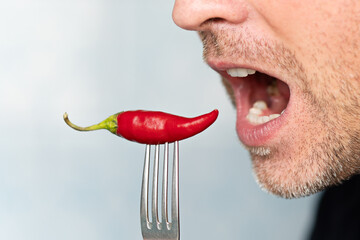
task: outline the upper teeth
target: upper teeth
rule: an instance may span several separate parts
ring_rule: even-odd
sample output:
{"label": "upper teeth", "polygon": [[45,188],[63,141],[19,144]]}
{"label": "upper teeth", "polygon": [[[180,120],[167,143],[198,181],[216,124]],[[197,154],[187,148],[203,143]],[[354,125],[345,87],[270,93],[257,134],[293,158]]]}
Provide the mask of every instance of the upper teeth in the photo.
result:
{"label": "upper teeth", "polygon": [[249,75],[254,74],[256,71],[252,69],[240,68],[231,68],[233,69],[228,69],[227,72],[231,77],[245,77]]}

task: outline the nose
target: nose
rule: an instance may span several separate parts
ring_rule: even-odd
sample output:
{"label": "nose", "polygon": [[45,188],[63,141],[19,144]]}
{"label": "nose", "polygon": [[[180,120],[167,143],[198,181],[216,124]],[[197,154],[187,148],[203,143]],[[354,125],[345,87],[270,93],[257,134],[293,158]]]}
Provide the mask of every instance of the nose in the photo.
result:
{"label": "nose", "polygon": [[208,20],[214,19],[218,19],[229,22],[235,24],[241,23],[246,19],[248,15],[248,11],[246,8],[246,4],[244,0],[176,0],[173,11],[173,20],[179,27],[190,30],[201,30],[202,24]]}

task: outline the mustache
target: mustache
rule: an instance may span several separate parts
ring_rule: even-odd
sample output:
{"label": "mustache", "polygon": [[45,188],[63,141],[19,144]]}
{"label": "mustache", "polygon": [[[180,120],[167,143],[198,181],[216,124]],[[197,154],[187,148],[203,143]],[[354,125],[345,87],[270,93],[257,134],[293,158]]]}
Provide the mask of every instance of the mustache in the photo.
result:
{"label": "mustache", "polygon": [[223,52],[222,52],[220,47],[218,43],[218,39],[217,35],[210,31],[200,31],[199,34],[201,40],[203,44],[203,58],[205,62],[208,56],[211,52],[212,52],[216,54],[214,55],[218,57],[221,56]]}
{"label": "mustache", "polygon": [[264,58],[274,59],[279,58],[281,52],[283,56],[285,52],[289,56],[289,51],[287,51],[283,45],[267,40],[263,38],[254,37],[246,28],[236,32],[234,31],[221,29],[213,30],[199,31],[199,35],[201,40],[203,44],[203,58],[206,59],[209,57],[234,57],[243,58],[249,61],[259,59],[266,59]]}
{"label": "mustache", "polygon": [[206,30],[200,31],[198,33],[203,44],[203,59],[206,63],[209,58],[222,59],[227,59],[231,61],[247,63],[248,65],[263,66],[266,68],[277,69],[299,76],[303,77],[304,69],[301,63],[297,59],[295,53],[284,45],[283,43],[273,40],[269,37],[260,37],[245,27],[238,29],[218,28],[214,27],[214,23],[210,22],[207,25]]}

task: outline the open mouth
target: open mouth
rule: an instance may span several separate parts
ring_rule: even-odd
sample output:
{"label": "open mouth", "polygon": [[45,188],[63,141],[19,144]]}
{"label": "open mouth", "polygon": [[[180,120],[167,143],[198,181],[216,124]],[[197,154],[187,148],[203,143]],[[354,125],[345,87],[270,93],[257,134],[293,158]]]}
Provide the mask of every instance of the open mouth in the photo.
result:
{"label": "open mouth", "polygon": [[283,81],[263,73],[251,69],[241,68],[230,68],[230,69],[219,71],[222,76],[230,82],[234,95],[237,107],[237,131],[240,138],[246,146],[257,146],[265,144],[267,140],[274,136],[277,131],[285,121],[288,110],[288,107],[290,99],[290,90],[288,85]]}

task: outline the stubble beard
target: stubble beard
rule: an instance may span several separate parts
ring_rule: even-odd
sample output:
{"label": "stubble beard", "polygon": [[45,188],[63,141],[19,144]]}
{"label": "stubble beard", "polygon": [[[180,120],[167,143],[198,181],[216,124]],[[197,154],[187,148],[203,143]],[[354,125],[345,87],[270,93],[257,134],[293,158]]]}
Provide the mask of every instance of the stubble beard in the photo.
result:
{"label": "stubble beard", "polygon": [[[251,155],[254,175],[261,188],[273,194],[286,198],[297,198],[316,193],[332,185],[339,184],[353,175],[359,173],[360,165],[360,128],[356,122],[360,117],[360,98],[353,93],[354,89],[359,89],[348,80],[343,81],[340,93],[343,98],[338,99],[333,92],[320,83],[325,83],[325,78],[342,78],[341,73],[336,74],[335,69],[339,69],[335,62],[333,67],[334,71],[330,74],[324,74],[321,80],[317,74],[307,74],[304,68],[291,51],[280,44],[268,42],[261,39],[253,39],[245,34],[238,38],[230,37],[224,32],[219,31],[215,33],[209,31],[200,33],[204,46],[204,59],[214,56],[219,57],[231,57],[236,56],[245,57],[259,61],[265,60],[281,71],[287,72],[295,80],[303,101],[306,103],[308,115],[306,122],[309,126],[309,131],[316,132],[316,128],[320,128],[323,134],[319,135],[309,133],[303,137],[289,134],[288,138],[282,140],[275,146],[246,147]],[[224,78],[223,83],[233,103],[235,103],[233,90]],[[354,68],[352,76],[359,76]],[[291,138],[297,138],[296,141],[287,141]]]}
{"label": "stubble beard", "polygon": [[[248,148],[249,152],[251,156],[254,175],[258,184],[263,190],[284,198],[297,198],[307,196],[321,191],[330,186],[340,184],[354,175],[359,173],[359,159],[360,153],[359,144],[360,146],[359,136],[340,136],[339,138],[334,135],[328,134],[321,142],[317,142],[313,148],[307,153],[303,155],[299,162],[290,155],[283,159],[280,151],[288,148],[285,142],[280,149],[276,148],[252,147]],[[304,149],[305,147],[299,148]]]}

